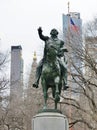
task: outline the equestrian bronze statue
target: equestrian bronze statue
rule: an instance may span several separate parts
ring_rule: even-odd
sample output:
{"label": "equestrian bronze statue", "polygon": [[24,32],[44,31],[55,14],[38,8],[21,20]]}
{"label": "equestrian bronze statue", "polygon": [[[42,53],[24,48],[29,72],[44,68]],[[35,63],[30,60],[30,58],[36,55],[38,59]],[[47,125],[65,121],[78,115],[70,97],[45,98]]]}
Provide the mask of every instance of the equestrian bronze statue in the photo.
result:
{"label": "equestrian bronze statue", "polygon": [[38,32],[40,39],[41,39],[45,42],[44,53],[43,57],[39,63],[36,70],[36,75],[35,82],[32,86],[38,88],[40,77],[41,79],[41,84],[43,89],[44,101],[44,106],[45,110],[47,107],[48,91],[49,88],[53,89],[52,90],[52,95],[54,99],[55,103],[55,109],[57,109],[57,104],[60,100],[60,96],[62,88],[64,89],[62,90],[67,90],[68,87],[67,82],[67,74],[66,59],[64,53],[69,51],[65,48],[64,47],[64,42],[58,38],[58,31],[56,29],[52,29],[50,33],[51,36],[50,37],[42,35],[42,28],[40,27],[38,28]]}

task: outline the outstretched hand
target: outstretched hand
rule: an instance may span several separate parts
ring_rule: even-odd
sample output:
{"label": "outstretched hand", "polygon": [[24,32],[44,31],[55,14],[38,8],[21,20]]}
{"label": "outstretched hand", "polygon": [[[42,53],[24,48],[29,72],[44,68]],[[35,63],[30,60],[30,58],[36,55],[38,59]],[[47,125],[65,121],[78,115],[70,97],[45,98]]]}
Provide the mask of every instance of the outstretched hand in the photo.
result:
{"label": "outstretched hand", "polygon": [[38,29],[38,32],[42,32],[42,28],[40,26]]}

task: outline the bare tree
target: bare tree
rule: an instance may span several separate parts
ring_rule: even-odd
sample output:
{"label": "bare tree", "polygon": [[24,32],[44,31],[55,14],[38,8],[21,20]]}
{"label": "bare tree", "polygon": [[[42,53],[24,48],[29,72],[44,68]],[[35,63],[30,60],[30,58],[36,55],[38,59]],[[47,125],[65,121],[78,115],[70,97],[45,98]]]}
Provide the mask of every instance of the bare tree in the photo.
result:
{"label": "bare tree", "polygon": [[6,54],[2,52],[0,52],[0,128],[1,130],[1,126],[3,130],[5,125],[4,121],[7,114],[6,112],[5,114],[5,109],[7,106],[9,101],[8,98],[9,83],[8,71],[9,67],[9,54],[7,51]]}
{"label": "bare tree", "polygon": [[1,52],[0,53],[0,94],[7,86],[8,88],[7,84],[9,83],[9,78],[7,78],[7,74],[6,71],[8,71],[8,65],[9,61],[8,57],[8,53],[6,54],[5,54]]}
{"label": "bare tree", "polygon": [[[69,96],[66,96],[65,94],[61,97],[64,99],[61,103],[64,109],[67,107],[69,111],[68,112],[67,115],[69,119],[69,123],[70,127],[74,127],[78,125],[79,129],[96,130],[97,128],[97,86],[97,18],[94,19],[94,20],[86,24],[84,30],[84,38],[83,45],[82,43],[80,47],[77,42],[80,40],[76,35],[76,42],[74,45],[72,38],[67,41],[69,46],[69,51],[70,51],[68,55],[69,59],[68,71],[69,79],[70,80],[69,83],[70,87],[68,91],[69,91]],[[65,103],[65,108],[64,107],[63,103],[64,105]]]}

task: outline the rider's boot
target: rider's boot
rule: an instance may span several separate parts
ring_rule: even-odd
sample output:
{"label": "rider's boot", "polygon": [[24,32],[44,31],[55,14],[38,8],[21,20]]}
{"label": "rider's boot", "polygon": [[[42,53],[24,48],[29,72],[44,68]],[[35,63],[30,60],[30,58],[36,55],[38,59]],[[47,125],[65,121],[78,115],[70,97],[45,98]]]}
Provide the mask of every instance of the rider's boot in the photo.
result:
{"label": "rider's boot", "polygon": [[42,68],[42,59],[40,63],[40,64],[37,68],[36,70],[35,81],[32,85],[34,88],[38,88],[39,87],[38,84],[39,86],[39,81],[41,76]]}
{"label": "rider's boot", "polygon": [[35,88],[38,88],[39,86],[38,87],[39,82],[39,78],[40,77],[36,78],[36,81],[31,85]]}
{"label": "rider's boot", "polygon": [[32,86],[35,88],[36,88],[40,87],[39,86],[38,87],[40,78],[41,74],[41,70],[42,72],[41,68],[38,68],[35,79],[35,81]]}

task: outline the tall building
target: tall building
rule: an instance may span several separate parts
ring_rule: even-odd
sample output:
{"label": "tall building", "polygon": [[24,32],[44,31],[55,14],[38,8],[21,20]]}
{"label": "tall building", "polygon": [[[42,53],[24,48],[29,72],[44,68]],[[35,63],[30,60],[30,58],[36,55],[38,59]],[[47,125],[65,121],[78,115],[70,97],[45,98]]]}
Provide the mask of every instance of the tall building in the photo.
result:
{"label": "tall building", "polygon": [[[71,56],[73,53],[73,56],[75,56],[74,51],[75,47],[76,49],[79,48],[77,49],[82,49],[82,21],[80,17],[80,13],[74,12],[70,12],[70,13],[66,15],[64,13],[63,15],[62,19],[63,17],[63,38],[66,46],[68,46],[70,50],[69,49]],[[80,61],[76,61],[76,59],[74,58],[73,58],[77,63]]]}
{"label": "tall building", "polygon": [[[70,13],[65,15],[64,13],[62,17],[63,19],[63,37],[65,44],[65,45],[68,49],[69,53],[68,51],[68,66],[69,74],[68,76],[69,80],[73,81],[71,80],[73,80],[71,76],[71,73],[77,74],[77,72],[74,67],[75,66],[72,66],[71,62],[77,66],[79,68],[81,68],[82,64],[82,62],[78,56],[78,54],[76,52],[82,53],[82,47],[83,49],[82,40],[82,21],[80,17],[80,13],[74,12],[70,12]],[[75,85],[75,83],[71,82],[73,83],[69,83],[69,86],[72,86],[72,88],[76,88],[74,87],[78,85]],[[72,96],[78,96],[76,95],[78,94],[74,95]]]}
{"label": "tall building", "polygon": [[62,17],[63,21],[63,28],[64,40],[67,41],[65,40],[69,38],[69,41],[72,37],[74,42],[74,40],[77,40],[73,38],[76,38],[76,36],[82,40],[82,21],[80,17],[80,13],[74,12],[68,12],[70,13],[65,15],[64,13]]}
{"label": "tall building", "polygon": [[[82,47],[83,49],[82,40],[82,21],[80,17],[80,13],[74,12],[69,12],[69,13],[65,15],[64,13],[62,17],[63,19],[63,37],[65,44],[65,46],[68,50],[67,58],[68,62],[68,79],[69,91],[65,92],[65,95],[69,97],[69,98],[73,98],[77,100],[80,100],[80,94],[76,92],[76,94],[75,91],[77,91],[79,89],[78,85],[73,78],[75,78],[78,83],[78,79],[79,80],[77,76],[75,77],[72,76],[74,75],[78,75],[78,72],[76,70],[77,68],[81,68],[82,64],[82,62],[80,58],[78,57],[78,53],[82,53]],[[69,119],[70,122],[72,122],[71,119],[72,119],[74,115],[73,113],[75,113],[73,108],[72,105],[70,105],[68,106],[68,110],[67,112],[70,118]],[[75,128],[80,130],[80,128],[76,126],[77,127]],[[70,128],[70,130],[74,130],[74,128]],[[71,104],[71,102],[68,103]],[[76,117],[76,114],[75,115]]]}
{"label": "tall building", "polygon": [[18,102],[19,104],[22,100],[23,96],[23,66],[22,51],[22,47],[20,46],[11,46],[11,70],[10,85],[10,91],[11,103],[12,107],[15,107]]}

